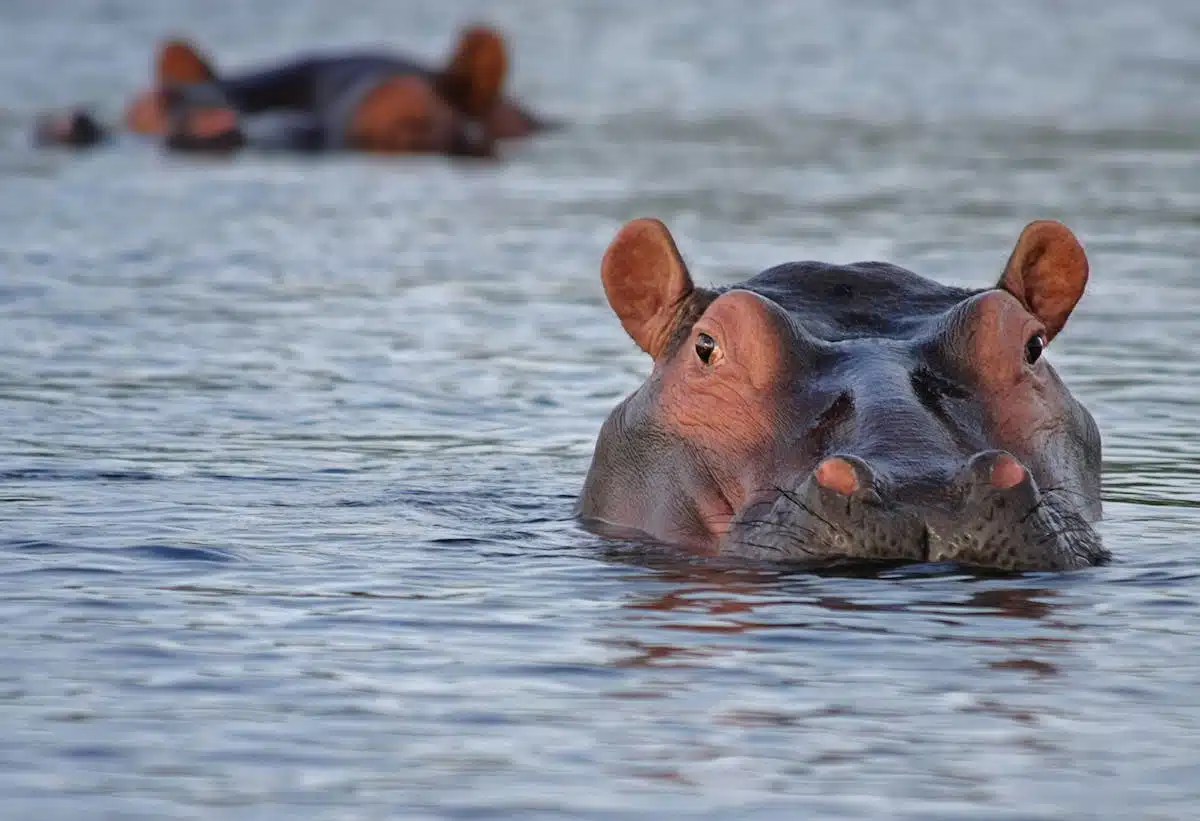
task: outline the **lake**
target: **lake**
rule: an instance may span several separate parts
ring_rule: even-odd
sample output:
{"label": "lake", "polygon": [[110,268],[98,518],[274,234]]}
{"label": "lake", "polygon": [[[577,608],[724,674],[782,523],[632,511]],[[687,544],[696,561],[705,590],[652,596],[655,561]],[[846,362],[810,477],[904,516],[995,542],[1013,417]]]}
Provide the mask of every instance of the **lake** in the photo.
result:
{"label": "lake", "polygon": [[[1200,803],[1200,372],[1200,3],[770,1],[759,3],[297,1],[292,3],[152,0],[9,0],[0,5],[0,730],[0,798],[6,818],[201,819],[1195,819]],[[570,516],[602,419],[649,371],[602,298],[599,259],[620,224],[643,214],[668,222],[699,283],[731,283],[780,261],[886,259],[946,283],[983,287],[995,282],[1022,226],[1035,218],[1061,218],[1082,238],[1093,267],[1088,293],[1048,355],[1105,435],[1103,537],[1115,560],[1107,567],[1065,574],[982,576],[928,566],[855,576],[698,561],[603,541],[580,529]],[[435,61],[463,22],[494,22],[511,37],[515,94],[571,127],[506,149],[503,164],[260,157],[198,162],[129,143],[78,155],[32,151],[26,135],[37,110],[88,101],[110,120],[147,77],[156,38],[187,33],[229,67],[309,48],[383,44]]]}

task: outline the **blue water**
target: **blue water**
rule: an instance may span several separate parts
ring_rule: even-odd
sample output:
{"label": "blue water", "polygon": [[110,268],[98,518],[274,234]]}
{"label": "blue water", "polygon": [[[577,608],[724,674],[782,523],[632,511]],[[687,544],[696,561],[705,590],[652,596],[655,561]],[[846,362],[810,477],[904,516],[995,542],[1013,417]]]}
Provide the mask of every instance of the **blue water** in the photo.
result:
{"label": "blue water", "polygon": [[[238,819],[1195,819],[1200,802],[1200,319],[1200,102],[1200,6],[1190,3],[890,3],[384,2],[215,2],[0,2],[0,747],[3,818]],[[867,578],[790,573],[643,554],[583,533],[569,516],[603,418],[649,369],[603,301],[598,260],[621,222],[643,214],[668,221],[698,280],[724,284],[786,259],[888,259],[940,280],[979,287],[994,282],[1022,225],[1041,216],[1065,220],[1085,242],[1094,273],[1087,297],[1048,354],[1105,435],[1105,539],[1115,563],[1081,573],[975,578],[931,567]],[[41,108],[86,100],[111,119],[146,76],[155,37],[187,32],[229,66],[316,46],[383,43],[436,60],[463,21],[492,20],[512,36],[515,93],[574,126],[509,150],[498,167],[421,160],[176,160],[132,143],[78,156],[34,153],[25,140],[30,118]]]}

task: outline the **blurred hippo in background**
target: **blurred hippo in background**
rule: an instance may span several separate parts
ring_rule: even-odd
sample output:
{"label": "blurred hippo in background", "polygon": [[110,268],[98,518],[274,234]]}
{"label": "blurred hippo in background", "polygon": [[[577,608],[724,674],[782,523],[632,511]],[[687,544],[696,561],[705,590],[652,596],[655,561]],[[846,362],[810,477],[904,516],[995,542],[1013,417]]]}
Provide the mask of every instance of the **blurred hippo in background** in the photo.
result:
{"label": "blurred hippo in background", "polygon": [[649,378],[611,413],[600,432],[577,511],[586,526],[606,535],[643,537],[708,553],[819,564],[854,562],[947,562],[1012,571],[1065,570],[1103,563],[1109,557],[1091,524],[1100,518],[1101,435],[1090,413],[1073,397],[1042,353],[1062,329],[1086,287],[1089,263],[1075,235],[1059,222],[1037,221],[1024,228],[995,288],[977,291],[945,286],[888,263],[787,262],[728,289],[696,288],[667,228],[658,220],[640,219],[624,226],[606,251],[601,274],[608,301],[629,335],[654,361]]}
{"label": "blurred hippo in background", "polygon": [[[171,39],[161,44],[156,55],[154,87],[136,95],[124,114],[128,131],[161,140],[174,150],[223,152],[244,148],[295,152],[352,151],[386,154],[435,153],[459,156],[492,157],[497,140],[527,136],[551,126],[502,94],[509,60],[503,37],[488,27],[474,26],[463,31],[447,66],[435,71],[402,57],[376,53],[353,53],[304,56],[248,72],[218,75],[210,60],[188,41]],[[34,134],[39,144],[84,147],[102,142],[106,132],[88,112],[77,109],[42,117]]]}

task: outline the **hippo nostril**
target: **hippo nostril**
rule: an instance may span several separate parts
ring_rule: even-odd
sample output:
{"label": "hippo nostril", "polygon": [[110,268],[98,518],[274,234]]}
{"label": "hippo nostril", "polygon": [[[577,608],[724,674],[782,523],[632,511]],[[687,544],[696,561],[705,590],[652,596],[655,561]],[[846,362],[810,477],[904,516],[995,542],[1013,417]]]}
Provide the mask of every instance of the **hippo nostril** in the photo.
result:
{"label": "hippo nostril", "polygon": [[1020,461],[1006,451],[992,450],[978,453],[968,462],[967,473],[968,481],[981,488],[989,488],[1002,491],[1017,487],[1026,481],[1029,477],[1028,471]]}
{"label": "hippo nostril", "polygon": [[823,461],[814,472],[814,476],[818,484],[828,489],[847,496],[853,494],[859,487],[859,481],[854,468],[848,461],[839,457],[832,457]]}
{"label": "hippo nostril", "polygon": [[856,495],[866,497],[876,496],[874,490],[875,476],[870,467],[861,459],[851,456],[832,456],[822,461],[813,472],[813,478],[818,485],[826,489],[845,496]]}
{"label": "hippo nostril", "polygon": [[996,458],[991,468],[989,480],[991,485],[996,489],[1003,490],[1015,487],[1025,480],[1027,472],[1023,465],[1008,453],[1001,453]]}

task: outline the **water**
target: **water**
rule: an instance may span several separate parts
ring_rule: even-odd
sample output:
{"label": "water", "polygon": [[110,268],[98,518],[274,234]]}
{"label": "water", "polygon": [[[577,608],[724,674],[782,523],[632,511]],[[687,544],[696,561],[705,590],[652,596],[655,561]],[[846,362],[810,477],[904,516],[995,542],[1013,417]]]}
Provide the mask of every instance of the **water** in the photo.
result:
{"label": "water", "polygon": [[[1200,800],[1200,435],[1200,285],[1194,270],[1200,251],[1200,6],[1186,2],[961,4],[956,2],[597,3],[294,2],[281,20],[275,3],[7,0],[0,5],[0,795],[5,818],[1194,819]],[[700,281],[726,283],[785,259],[889,259],[941,280],[980,287],[993,281],[1027,220],[1060,217],[1084,239],[1094,270],[1088,296],[1049,354],[1105,435],[1105,537],[1116,562],[1084,573],[982,579],[928,569],[853,579],[643,557],[581,532],[569,517],[601,420],[648,370],[603,302],[598,260],[620,223],[639,214],[666,219]],[[497,168],[423,160],[176,160],[133,145],[77,156],[32,153],[24,131],[36,109],[87,100],[111,117],[145,74],[154,37],[190,32],[226,66],[312,46],[385,42],[431,58],[447,51],[454,28],[471,19],[492,19],[512,35],[518,94],[574,127],[510,151]]]}

